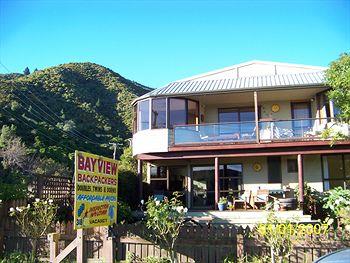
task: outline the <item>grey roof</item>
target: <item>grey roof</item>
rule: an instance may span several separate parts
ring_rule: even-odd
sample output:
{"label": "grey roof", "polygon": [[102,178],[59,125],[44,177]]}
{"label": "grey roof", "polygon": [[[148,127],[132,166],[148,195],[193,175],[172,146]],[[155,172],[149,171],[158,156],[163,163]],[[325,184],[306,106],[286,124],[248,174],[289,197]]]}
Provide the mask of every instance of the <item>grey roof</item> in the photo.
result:
{"label": "grey roof", "polygon": [[324,85],[325,78],[324,77],[324,71],[319,71],[315,72],[300,73],[288,74],[284,74],[261,76],[257,76],[221,79],[199,80],[189,80],[172,82],[162,88],[156,89],[136,99],[138,100],[149,97],[164,96],[189,95],[201,94],[218,93],[239,91],[246,90],[273,89],[293,87],[320,86]]}

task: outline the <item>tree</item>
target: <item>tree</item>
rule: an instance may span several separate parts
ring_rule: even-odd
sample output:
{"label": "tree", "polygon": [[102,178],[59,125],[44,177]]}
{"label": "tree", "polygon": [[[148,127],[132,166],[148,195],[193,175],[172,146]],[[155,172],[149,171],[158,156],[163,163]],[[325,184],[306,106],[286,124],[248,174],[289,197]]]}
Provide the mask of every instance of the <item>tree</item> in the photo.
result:
{"label": "tree", "polygon": [[161,202],[150,198],[146,204],[147,208],[147,217],[146,226],[151,232],[151,236],[159,246],[164,248],[170,252],[170,258],[172,263],[177,262],[177,254],[175,248],[175,244],[178,237],[180,233],[180,230],[184,223],[184,217],[187,212],[187,208],[183,208],[181,201],[178,199],[180,195],[178,193],[174,193],[174,197],[169,200],[167,199]]}
{"label": "tree", "polygon": [[30,238],[31,246],[32,244],[31,258],[31,262],[36,262],[39,242],[40,238],[46,236],[53,222],[56,215],[57,210],[57,206],[53,204],[53,202],[51,199],[45,200],[36,199],[33,203],[26,206],[18,207],[14,208],[10,208],[10,215],[14,217],[16,221],[19,226],[21,231],[25,236]]}
{"label": "tree", "polygon": [[137,172],[137,161],[132,155],[132,149],[131,147],[128,147],[124,148],[123,154],[120,156],[119,169],[122,170],[126,171],[130,171],[136,174]]}
{"label": "tree", "polygon": [[328,93],[328,97],[332,100],[335,106],[339,108],[342,118],[349,122],[350,118],[350,53],[342,53],[339,58],[331,63],[329,68],[326,72],[326,84],[332,88]]}
{"label": "tree", "polygon": [[1,127],[0,140],[0,157],[1,161],[0,170],[0,199],[5,200],[13,200],[25,197],[27,193],[27,180],[26,176],[24,176],[22,171],[28,167],[28,158],[27,154],[28,150],[19,137],[15,135],[16,127],[12,125],[10,126],[5,125]]}
{"label": "tree", "polygon": [[256,228],[253,229],[256,234],[256,239],[263,243],[265,246],[270,247],[270,262],[275,263],[276,261],[281,263],[287,261],[292,251],[294,246],[298,240],[302,238],[299,234],[298,227],[298,223],[296,219],[282,219],[277,217],[275,213],[272,211],[268,214],[267,223],[259,223]]}
{"label": "tree", "polygon": [[26,67],[23,72],[24,75],[29,75],[30,73],[30,71],[28,67]]}

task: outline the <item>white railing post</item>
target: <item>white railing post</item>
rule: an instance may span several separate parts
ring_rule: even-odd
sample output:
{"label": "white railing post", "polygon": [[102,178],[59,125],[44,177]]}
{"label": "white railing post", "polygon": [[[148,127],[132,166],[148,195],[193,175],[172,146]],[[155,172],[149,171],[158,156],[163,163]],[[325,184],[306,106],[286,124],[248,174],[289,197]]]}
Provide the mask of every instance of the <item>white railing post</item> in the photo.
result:
{"label": "white railing post", "polygon": [[50,263],[56,262],[55,261],[55,260],[58,254],[58,243],[60,236],[60,234],[58,233],[51,233],[49,234],[48,235],[49,246],[50,252]]}
{"label": "white railing post", "polygon": [[105,234],[103,238],[103,247],[102,251],[103,255],[102,256],[105,262],[115,262],[115,244],[114,239],[115,239],[113,235],[110,235],[109,231],[109,227],[105,227],[104,230],[105,230]]}

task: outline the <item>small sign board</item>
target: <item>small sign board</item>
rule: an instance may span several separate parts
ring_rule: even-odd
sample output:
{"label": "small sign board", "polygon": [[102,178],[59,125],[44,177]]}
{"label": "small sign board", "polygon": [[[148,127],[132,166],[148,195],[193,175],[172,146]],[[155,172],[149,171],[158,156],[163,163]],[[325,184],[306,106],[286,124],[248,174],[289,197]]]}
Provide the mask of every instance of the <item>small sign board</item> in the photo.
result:
{"label": "small sign board", "polygon": [[74,216],[74,229],[81,229],[90,228],[98,226],[108,226],[116,223],[117,217],[117,204],[118,182],[118,162],[112,159],[80,151],[75,151],[75,193]]}

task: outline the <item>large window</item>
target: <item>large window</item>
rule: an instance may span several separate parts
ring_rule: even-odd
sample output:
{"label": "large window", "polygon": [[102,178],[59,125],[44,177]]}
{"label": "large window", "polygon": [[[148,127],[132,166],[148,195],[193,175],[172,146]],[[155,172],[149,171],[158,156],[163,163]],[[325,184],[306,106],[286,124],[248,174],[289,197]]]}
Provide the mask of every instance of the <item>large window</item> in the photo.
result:
{"label": "large window", "polygon": [[170,107],[169,114],[169,119],[170,127],[172,127],[175,125],[182,125],[187,123],[186,101],[185,99],[184,99],[170,98],[169,101],[169,109]]}
{"label": "large window", "polygon": [[134,105],[133,110],[133,124],[132,122],[133,128],[133,133],[137,132],[137,125],[138,125],[137,121],[137,117],[138,113],[137,115],[138,108],[137,110],[137,105],[138,104]]}
{"label": "large window", "polygon": [[156,194],[165,194],[166,190],[167,192],[168,184],[168,178],[167,167],[163,166],[151,166],[150,171],[150,184],[155,195]]}
{"label": "large window", "polygon": [[235,197],[239,196],[243,189],[242,184],[242,175],[243,169],[242,164],[227,164],[225,165],[220,165],[220,186],[219,184],[220,192],[220,197],[224,196],[231,200]]}
{"label": "large window", "polygon": [[328,190],[339,186],[350,189],[350,154],[336,154],[332,155],[326,155],[322,156],[323,172],[324,186],[324,190]]}
{"label": "large window", "polygon": [[255,113],[254,108],[233,108],[219,109],[218,114],[219,123],[229,123],[226,125],[220,125],[220,134],[236,134],[243,135],[247,134],[251,135],[254,133],[255,123],[254,124],[255,118]]}
{"label": "large window", "polygon": [[196,124],[200,121],[198,121],[199,113],[198,102],[187,99],[179,98],[169,98],[169,126],[172,127],[175,125]]}
{"label": "large window", "polygon": [[309,131],[311,129],[312,125],[311,120],[308,119],[311,118],[311,107],[309,102],[297,102],[291,104],[292,115],[293,123],[293,132],[295,137],[303,137],[305,132]]}
{"label": "large window", "polygon": [[[166,128],[171,128],[175,125],[198,124],[199,122],[199,106],[198,102],[189,99],[181,98],[158,98],[156,99],[149,99],[138,102],[137,107],[135,107],[134,118],[134,132],[143,130],[151,128],[153,129]],[[150,112],[150,107],[151,109],[151,115]]]}
{"label": "large window", "polygon": [[139,131],[147,129],[149,129],[149,100],[143,100],[145,101],[140,101],[138,104],[138,116],[137,120],[138,120],[137,130]]}
{"label": "large window", "polygon": [[199,113],[198,102],[190,100],[187,100],[188,108],[188,113],[187,124],[198,124],[199,122]]}
{"label": "large window", "polygon": [[163,128],[167,127],[166,126],[166,99],[164,98],[160,99],[152,99],[152,129]]}

